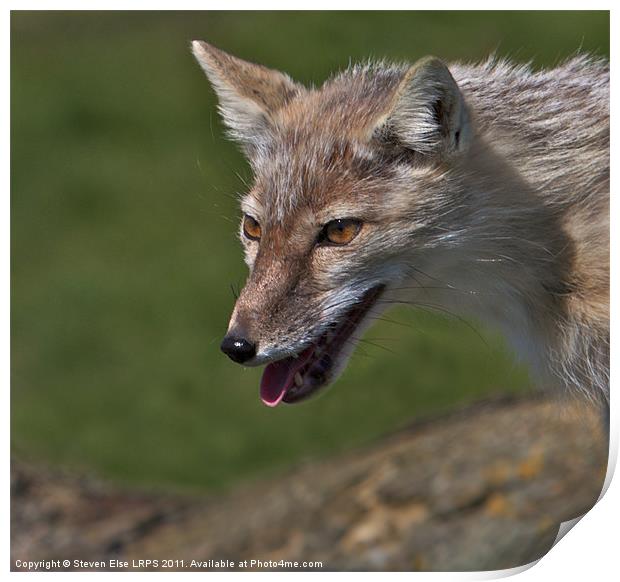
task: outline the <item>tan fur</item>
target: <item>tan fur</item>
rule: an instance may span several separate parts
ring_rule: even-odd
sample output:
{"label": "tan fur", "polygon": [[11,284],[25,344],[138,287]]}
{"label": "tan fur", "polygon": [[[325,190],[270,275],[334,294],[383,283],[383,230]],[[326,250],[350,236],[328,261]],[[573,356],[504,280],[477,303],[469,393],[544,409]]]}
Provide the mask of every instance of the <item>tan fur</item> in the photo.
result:
{"label": "tan fur", "polygon": [[[543,385],[557,384],[607,402],[609,393],[609,77],[608,64],[581,55],[552,70],[536,72],[495,59],[479,65],[445,65],[433,57],[410,66],[379,63],[353,67],[314,89],[305,89],[282,74],[232,57],[198,40],[192,49],[218,92],[224,120],[244,148],[255,174],[255,183],[242,202],[242,210],[258,219],[264,232],[260,244],[243,238],[250,275],[231,318],[231,329],[242,327],[260,347],[252,364],[262,364],[301,351],[374,285],[387,285],[372,315],[395,302],[422,303],[478,317],[502,328]],[[323,225],[336,218],[355,218],[363,221],[362,231],[349,246],[318,247],[315,238]]]}

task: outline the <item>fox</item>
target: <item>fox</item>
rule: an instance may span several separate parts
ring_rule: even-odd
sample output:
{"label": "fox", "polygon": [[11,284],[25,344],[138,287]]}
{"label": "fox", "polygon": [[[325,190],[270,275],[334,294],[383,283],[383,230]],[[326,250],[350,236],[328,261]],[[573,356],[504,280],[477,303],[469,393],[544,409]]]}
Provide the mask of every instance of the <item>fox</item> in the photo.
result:
{"label": "fox", "polygon": [[605,59],[579,53],[551,69],[540,69],[492,56],[478,63],[447,63],[436,57],[424,57],[412,64],[372,61],[348,66],[317,87],[305,87],[282,72],[237,58],[203,41],[192,41],[192,51],[216,93],[223,122],[249,162],[253,178],[241,201],[240,237],[249,274],[235,304],[221,350],[235,362],[248,366],[264,366],[259,395],[266,406],[302,402],[333,383],[346,366],[363,332],[390,306],[425,304],[483,322],[503,333],[519,358],[526,361],[537,384],[580,395],[609,411],[609,64]]}

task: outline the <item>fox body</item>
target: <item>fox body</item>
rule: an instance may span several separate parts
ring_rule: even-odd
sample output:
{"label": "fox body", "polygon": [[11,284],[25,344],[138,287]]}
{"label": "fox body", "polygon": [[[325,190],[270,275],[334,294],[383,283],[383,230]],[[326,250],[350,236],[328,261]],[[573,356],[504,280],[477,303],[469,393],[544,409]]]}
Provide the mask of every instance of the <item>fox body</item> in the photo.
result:
{"label": "fox body", "polygon": [[267,405],[300,401],[333,381],[343,368],[363,330],[386,308],[395,303],[420,304],[476,317],[502,329],[543,386],[556,385],[604,403],[609,399],[609,70],[606,62],[580,55],[551,70],[534,72],[528,67],[494,59],[478,65],[449,65],[429,56],[410,66],[376,63],[354,66],[326,81],[321,88],[305,88],[280,72],[240,60],[201,41],[193,41],[193,52],[218,94],[223,120],[251,163],[255,181],[240,203],[243,214],[241,237],[250,274],[237,300],[222,348],[234,360],[249,365],[267,364],[261,384],[261,397]]}

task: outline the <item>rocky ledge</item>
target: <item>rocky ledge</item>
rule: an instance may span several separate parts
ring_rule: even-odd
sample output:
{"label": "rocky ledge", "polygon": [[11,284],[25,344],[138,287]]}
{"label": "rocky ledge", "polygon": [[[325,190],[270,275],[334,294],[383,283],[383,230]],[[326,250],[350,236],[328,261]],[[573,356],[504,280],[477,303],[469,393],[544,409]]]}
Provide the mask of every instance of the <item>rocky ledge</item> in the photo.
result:
{"label": "rocky ledge", "polygon": [[[14,461],[12,467],[12,568],[17,561],[70,560],[69,569],[91,569],[93,561],[104,562],[93,569],[164,569],[296,569],[355,570],[483,570],[508,568],[528,563],[544,555],[554,542],[560,523],[584,514],[598,499],[606,472],[607,444],[597,414],[582,404],[525,398],[478,405],[450,415],[419,423],[373,444],[326,460],[308,462],[276,478],[248,483],[224,495],[190,496],[121,489],[104,482]],[[52,569],[65,569],[54,562]]]}

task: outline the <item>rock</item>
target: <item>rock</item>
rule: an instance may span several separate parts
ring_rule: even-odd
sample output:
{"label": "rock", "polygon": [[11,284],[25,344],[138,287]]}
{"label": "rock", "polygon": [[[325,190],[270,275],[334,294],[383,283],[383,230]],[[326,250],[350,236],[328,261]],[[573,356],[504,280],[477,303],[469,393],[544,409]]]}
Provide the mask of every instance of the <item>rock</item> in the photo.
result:
{"label": "rock", "polygon": [[[539,399],[501,401],[418,424],[361,449],[326,460],[306,463],[279,478],[246,484],[222,496],[191,497],[122,490],[108,484],[63,474],[15,461],[12,467],[12,560],[73,559],[92,560],[166,558],[180,561],[175,569],[190,569],[191,560],[234,560],[235,568],[244,560],[320,561],[321,565],[304,569],[343,570],[483,570],[508,568],[531,562],[545,554],[554,542],[560,523],[585,513],[597,500],[606,472],[607,446],[595,412],[578,403],[560,403]],[[241,569],[264,569],[249,563]]]}

